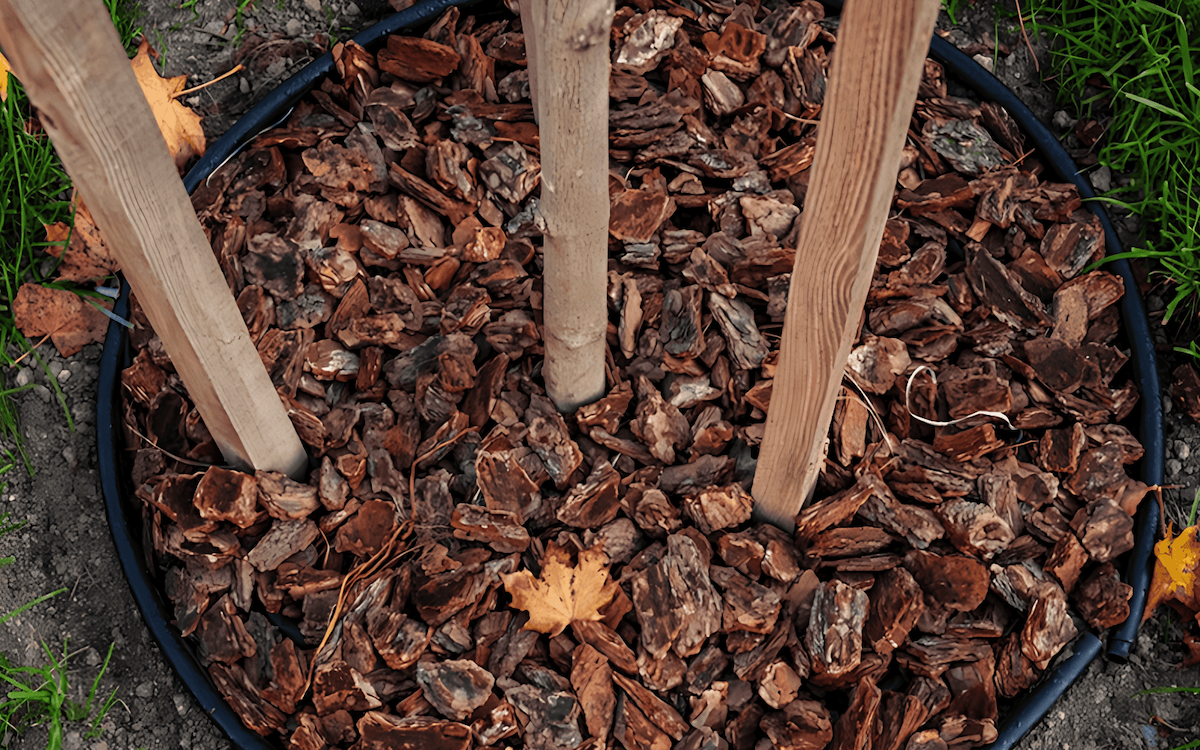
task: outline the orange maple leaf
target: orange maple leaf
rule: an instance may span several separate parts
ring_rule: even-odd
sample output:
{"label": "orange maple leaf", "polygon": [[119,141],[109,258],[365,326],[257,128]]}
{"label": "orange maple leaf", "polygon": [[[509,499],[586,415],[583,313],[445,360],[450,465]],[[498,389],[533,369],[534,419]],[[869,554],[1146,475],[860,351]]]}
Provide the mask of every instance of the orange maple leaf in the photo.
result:
{"label": "orange maple leaf", "polygon": [[603,618],[598,610],[608,604],[616,593],[617,582],[608,580],[608,558],[599,545],[579,553],[577,566],[572,568],[565,564],[565,556],[552,542],[548,549],[540,579],[525,569],[503,576],[505,588],[513,599],[512,607],[529,611],[530,619],[525,628],[554,636],[560,634],[573,620],[596,621]]}
{"label": "orange maple leaf", "polygon": [[63,258],[56,270],[60,279],[78,282],[97,281],[118,271],[118,264],[108,248],[100,231],[82,200],[77,205],[73,228],[65,222],[44,225],[48,244],[46,250],[51,256]]}
{"label": "orange maple leaf", "polygon": [[191,156],[202,156],[206,148],[206,141],[201,125],[201,117],[178,101],[175,96],[185,88],[187,76],[183,75],[170,78],[162,78],[155,69],[150,57],[154,51],[144,39],[131,63],[134,73],[154,114],[169,150],[178,168],[182,170]]}
{"label": "orange maple leaf", "polygon": [[[63,357],[71,356],[79,351],[87,344],[103,341],[108,325],[108,319],[105,315],[71,291],[45,287],[32,283],[21,284],[12,306],[15,324],[22,334],[33,339],[48,335]],[[98,303],[111,310],[111,302],[105,301]]]}
{"label": "orange maple leaf", "polygon": [[1194,525],[1182,530],[1178,536],[1172,538],[1170,526],[1164,539],[1156,543],[1154,549],[1156,560],[1143,620],[1148,619],[1158,605],[1164,602],[1173,602],[1193,613],[1200,611],[1195,591],[1197,570],[1200,565],[1200,541],[1197,537],[1198,527]]}

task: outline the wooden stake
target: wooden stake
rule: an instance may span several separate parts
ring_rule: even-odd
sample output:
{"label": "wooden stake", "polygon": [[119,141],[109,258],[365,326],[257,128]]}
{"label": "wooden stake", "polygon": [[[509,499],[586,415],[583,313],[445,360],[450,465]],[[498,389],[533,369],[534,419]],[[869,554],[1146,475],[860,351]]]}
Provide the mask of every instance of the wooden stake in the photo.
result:
{"label": "wooden stake", "polygon": [[81,192],[226,460],[234,465],[302,474],[307,462],[305,452],[256,351],[196,216],[153,116],[102,4],[93,0],[0,0],[0,41],[54,143],[69,175]]}
{"label": "wooden stake", "polygon": [[526,27],[526,39],[532,38],[537,71],[530,76],[536,82],[542,164],[540,205],[546,224],[544,243],[544,333],[546,356],[543,372],[549,395],[560,411],[570,412],[601,397],[604,391],[604,341],[607,324],[606,281],[609,208],[608,185],[608,146],[609,36],[614,10],[614,0],[524,0],[522,18],[529,17],[532,28]]}
{"label": "wooden stake", "polygon": [[825,442],[837,394],[871,280],[895,184],[898,164],[938,9],[938,0],[897,0],[880,3],[852,0],[844,8],[814,158],[813,173],[803,213],[782,339],[780,359],[753,488],[757,517],[790,530],[795,516],[811,495],[825,456]]}

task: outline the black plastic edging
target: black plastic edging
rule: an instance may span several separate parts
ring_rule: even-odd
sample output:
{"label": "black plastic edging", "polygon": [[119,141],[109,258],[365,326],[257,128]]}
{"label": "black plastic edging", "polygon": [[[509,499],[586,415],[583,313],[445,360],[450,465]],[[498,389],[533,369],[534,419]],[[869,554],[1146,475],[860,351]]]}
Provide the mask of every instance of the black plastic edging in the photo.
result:
{"label": "black plastic edging", "polygon": [[[113,322],[109,327],[101,360],[97,414],[99,471],[110,524],[120,560],[144,620],[175,671],[233,744],[243,750],[275,750],[275,746],[247,729],[211,683],[210,678],[172,624],[173,615],[159,595],[153,575],[144,568],[123,502],[118,467],[117,446],[121,443],[118,377],[124,363],[127,336],[124,328]],[[1124,281],[1126,292],[1121,301],[1124,328],[1132,349],[1132,366],[1142,394],[1141,439],[1146,452],[1142,460],[1142,481],[1149,485],[1161,484],[1163,469],[1162,409],[1156,363],[1148,323],[1131,269],[1123,259],[1108,264]],[[1007,87],[950,43],[934,35],[929,54],[961,82],[974,89],[979,96],[1005,107],[1062,180],[1073,182],[1083,198],[1094,198],[1093,192],[1057,139]],[[213,145],[183,180],[189,192],[263,129],[281,118],[334,65],[328,52],[282,84],[248,112]],[[1008,750],[1033,727],[1102,650],[1102,642],[1089,631],[1072,644],[1073,653],[1024,699],[1020,709],[1003,724],[991,750]],[[1158,505],[1147,502],[1139,515],[1136,542],[1124,580],[1133,587],[1129,619],[1110,636],[1109,659],[1126,660],[1140,623],[1151,573],[1149,562],[1158,520]],[[354,37],[354,42],[368,47],[391,33],[429,21],[451,6],[468,6],[480,0],[428,0],[388,18]],[[1094,200],[1088,204],[1102,222],[1108,254],[1121,253],[1121,245],[1105,213]],[[116,306],[117,315],[128,316],[128,287],[122,283],[123,293]]]}
{"label": "black plastic edging", "polygon": [[[1107,263],[1106,268],[1117,273],[1124,281],[1125,293],[1121,300],[1122,321],[1131,349],[1131,362],[1141,395],[1141,439],[1145,452],[1142,461],[1142,481],[1149,486],[1160,485],[1163,474],[1163,438],[1162,409],[1156,360],[1148,322],[1131,268],[1124,259]],[[1095,194],[1061,144],[1020,99],[989,72],[950,43],[935,34],[931,41],[930,55],[945,67],[947,72],[976,91],[979,96],[1005,108],[1059,177],[1074,184],[1084,199],[1094,199]],[[1101,650],[1101,641],[1088,631],[1075,643],[1073,656],[1058,665],[1052,675],[1031,694],[1018,712],[1003,725],[990,750],[1009,750],[1043,717],[1057,699],[1082,673]],[[1108,657],[1117,661],[1126,661],[1142,619],[1151,572],[1150,562],[1159,512],[1155,502],[1145,501],[1139,516],[1135,542],[1124,580],[1133,588],[1129,618],[1109,636]],[[1104,230],[1107,254],[1114,255],[1122,251],[1120,242],[1098,201],[1090,200],[1087,205],[1099,219]]]}

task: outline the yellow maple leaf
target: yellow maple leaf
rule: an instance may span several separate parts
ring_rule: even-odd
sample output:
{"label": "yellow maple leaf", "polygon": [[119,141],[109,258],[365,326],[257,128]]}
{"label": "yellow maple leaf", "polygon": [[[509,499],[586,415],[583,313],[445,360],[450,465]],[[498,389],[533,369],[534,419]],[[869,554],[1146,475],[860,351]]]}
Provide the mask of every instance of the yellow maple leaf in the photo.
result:
{"label": "yellow maple leaf", "polygon": [[11,71],[11,67],[8,61],[2,53],[0,53],[0,102],[7,101],[8,85],[8,75]]}
{"label": "yellow maple leaf", "polygon": [[505,588],[513,599],[512,606],[529,612],[530,619],[525,628],[554,636],[560,634],[573,620],[594,621],[603,619],[598,610],[610,602],[616,592],[617,582],[608,580],[608,558],[599,545],[579,553],[577,566],[572,568],[565,564],[563,556],[552,542],[546,556],[540,580],[525,569],[503,576]]}
{"label": "yellow maple leaf", "polygon": [[203,155],[206,148],[206,141],[201,124],[201,117],[173,97],[186,87],[186,75],[169,78],[160,77],[154,67],[150,56],[153,50],[144,39],[131,63],[134,73],[153,112],[171,154],[178,168],[182,171],[190,157]]}
{"label": "yellow maple leaf", "polygon": [[1156,543],[1154,549],[1156,560],[1143,620],[1148,619],[1158,605],[1165,601],[1172,601],[1193,613],[1200,611],[1195,591],[1197,571],[1200,566],[1200,540],[1197,536],[1198,526],[1190,526],[1182,530],[1178,536],[1172,538],[1169,525],[1165,538]]}

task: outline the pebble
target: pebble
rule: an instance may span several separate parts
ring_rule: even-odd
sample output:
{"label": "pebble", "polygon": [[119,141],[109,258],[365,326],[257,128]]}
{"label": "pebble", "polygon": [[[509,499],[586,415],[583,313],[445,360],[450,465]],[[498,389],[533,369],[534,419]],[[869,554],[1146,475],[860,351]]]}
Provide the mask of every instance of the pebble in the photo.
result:
{"label": "pebble", "polygon": [[58,381],[61,383],[65,383],[72,377],[72,371],[63,369],[56,376]]}
{"label": "pebble", "polygon": [[1190,454],[1190,446],[1183,441],[1176,441],[1175,446],[1175,456],[1181,460],[1185,460],[1189,458]]}
{"label": "pebble", "polygon": [[1166,461],[1166,472],[1168,477],[1178,476],[1182,470],[1182,464],[1180,460],[1176,459],[1171,459]]}
{"label": "pebble", "polygon": [[48,368],[51,374],[56,377],[63,371],[63,365],[61,361],[55,360],[49,363]]}
{"label": "pebble", "polygon": [[147,699],[152,697],[154,693],[154,685],[150,682],[143,682],[136,687],[135,692],[138,697]]}
{"label": "pebble", "polygon": [[286,23],[284,31],[287,36],[292,37],[297,37],[301,35],[303,31],[303,24],[299,19],[293,18]]}
{"label": "pebble", "polygon": [[359,15],[361,11],[356,3],[352,2],[348,2],[345,6],[343,11],[346,16],[355,16]]}
{"label": "pebble", "polygon": [[994,61],[991,55],[978,54],[973,56],[973,60],[989,72],[994,72]]}
{"label": "pebble", "polygon": [[322,8],[320,0],[303,0],[305,6],[314,14],[322,14]]}
{"label": "pebble", "polygon": [[173,702],[177,711],[181,716],[186,714],[188,707],[186,697],[182,694],[178,694],[173,695]]}
{"label": "pebble", "polygon": [[1091,173],[1091,181],[1093,186],[1097,191],[1104,192],[1108,192],[1112,186],[1112,178],[1111,169],[1107,166],[1101,166]]}
{"label": "pebble", "polygon": [[28,368],[20,368],[15,378],[15,385],[18,387],[22,387],[27,385],[33,381],[33,372]]}
{"label": "pebble", "polygon": [[52,395],[48,387],[40,384],[34,387],[33,392],[45,403],[51,403]]}
{"label": "pebble", "polygon": [[77,404],[72,411],[72,415],[75,421],[79,423],[85,423],[91,421],[95,414],[95,406],[93,402],[89,401],[84,401]]}
{"label": "pebble", "polygon": [[246,94],[250,93],[251,87],[249,81],[244,77],[239,77],[238,81],[239,89],[242,94]]}
{"label": "pebble", "polygon": [[1076,120],[1070,117],[1064,110],[1058,110],[1053,114],[1052,121],[1053,126],[1060,130],[1067,130],[1075,126]]}

